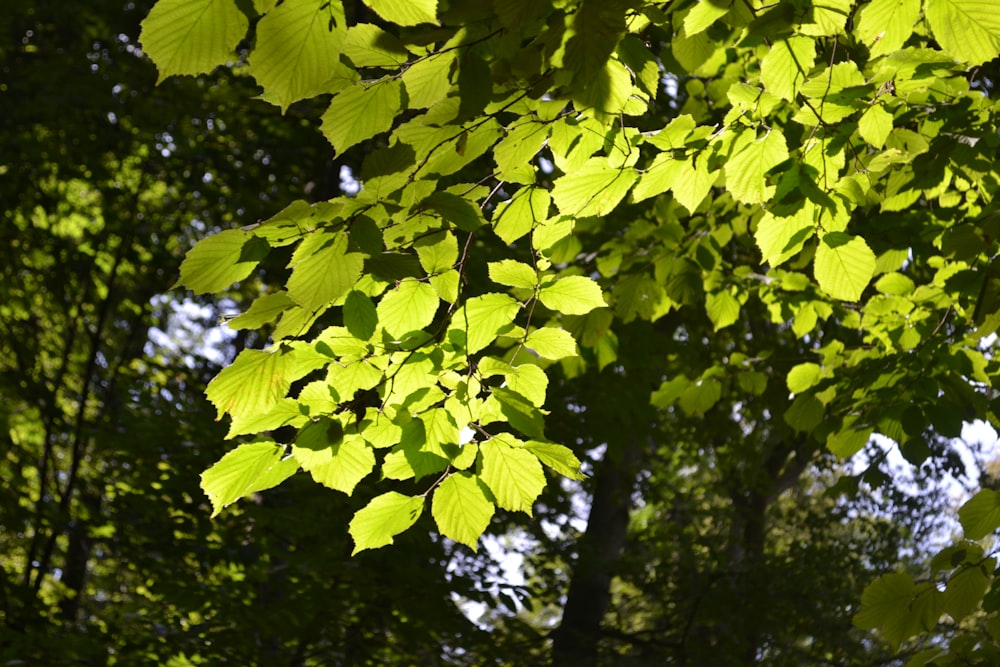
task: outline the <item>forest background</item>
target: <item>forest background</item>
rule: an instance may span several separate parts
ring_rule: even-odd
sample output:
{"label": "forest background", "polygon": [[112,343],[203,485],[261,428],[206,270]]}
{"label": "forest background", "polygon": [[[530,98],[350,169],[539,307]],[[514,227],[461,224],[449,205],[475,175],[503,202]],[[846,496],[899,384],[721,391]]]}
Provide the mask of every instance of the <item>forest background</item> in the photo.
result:
{"label": "forest background", "polygon": [[998,664],[1000,597],[992,535],[1000,525],[996,471],[961,434],[968,423],[998,423],[992,335],[1000,323],[1000,265],[995,263],[1000,25],[989,0],[616,2],[220,0],[92,1],[10,0],[0,21],[0,273],[0,664],[333,665],[899,665]]}

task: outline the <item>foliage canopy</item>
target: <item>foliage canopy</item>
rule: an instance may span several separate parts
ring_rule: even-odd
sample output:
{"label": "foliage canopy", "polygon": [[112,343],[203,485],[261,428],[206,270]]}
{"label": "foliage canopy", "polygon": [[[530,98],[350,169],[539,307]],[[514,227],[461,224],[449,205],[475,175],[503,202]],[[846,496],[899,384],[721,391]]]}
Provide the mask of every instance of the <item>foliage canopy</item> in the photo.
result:
{"label": "foliage canopy", "polygon": [[[799,470],[826,450],[842,458],[858,453],[875,433],[892,439],[913,462],[927,458],[929,433],[956,438],[965,420],[1000,420],[993,382],[1000,370],[984,341],[1000,327],[994,242],[999,235],[995,59],[1000,52],[1000,20],[989,0],[880,0],[651,2],[582,0],[463,2],[372,0],[346,7],[338,0],[158,0],[144,23],[141,43],[164,79],[228,65],[253,77],[266,100],[286,111],[301,100],[330,95],[320,127],[339,159],[361,182],[358,194],[290,205],[257,224],[223,231],[199,241],[180,268],[180,285],[207,294],[248,278],[261,263],[284,265],[281,288],[262,293],[230,326],[264,331],[266,347],[245,350],[209,384],[208,396],[234,436],[249,436],[201,478],[216,513],[243,496],[278,485],[301,468],[320,484],[351,495],[363,479],[375,478],[380,491],[349,522],[355,553],[391,544],[429,509],[439,534],[474,548],[498,510],[531,514],[551,475],[580,478],[581,435],[553,423],[552,390],[626,373],[659,419],[707,419],[746,412],[744,427],[765,430],[787,446],[774,455],[775,470]],[[993,594],[995,560],[976,548],[954,547],[923,582],[901,572],[882,577],[866,591],[857,626],[880,629],[895,646],[947,616],[958,622]],[[995,492],[983,491],[959,515],[970,540],[1000,528]],[[644,435],[650,427],[628,420],[622,427]]]}

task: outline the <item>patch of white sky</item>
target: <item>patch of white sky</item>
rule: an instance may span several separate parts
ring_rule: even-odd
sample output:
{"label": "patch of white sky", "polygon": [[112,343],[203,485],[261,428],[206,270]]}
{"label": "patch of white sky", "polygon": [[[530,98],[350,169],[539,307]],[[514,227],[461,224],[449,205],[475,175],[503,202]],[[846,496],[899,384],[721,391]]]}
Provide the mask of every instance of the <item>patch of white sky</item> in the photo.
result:
{"label": "patch of white sky", "polygon": [[[151,300],[154,306],[165,311],[165,328],[153,327],[148,331],[148,339],[144,351],[149,356],[164,356],[179,360],[189,368],[195,367],[196,357],[200,357],[213,363],[222,365],[230,360],[230,342],[237,333],[218,321],[218,310],[206,304],[200,304],[188,298],[176,299],[169,295],[158,295]],[[236,304],[223,300],[217,307],[224,310],[233,310]]]}

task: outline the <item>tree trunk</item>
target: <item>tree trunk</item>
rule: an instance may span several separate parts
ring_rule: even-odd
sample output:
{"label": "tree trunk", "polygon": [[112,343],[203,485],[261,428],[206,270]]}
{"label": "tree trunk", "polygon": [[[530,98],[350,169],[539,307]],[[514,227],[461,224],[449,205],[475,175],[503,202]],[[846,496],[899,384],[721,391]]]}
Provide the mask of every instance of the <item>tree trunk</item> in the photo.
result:
{"label": "tree trunk", "polygon": [[598,472],[586,531],[579,545],[579,555],[573,573],[560,626],[553,636],[553,664],[557,666],[589,667],[597,664],[598,650],[602,620],[609,602],[612,576],[625,543],[631,507],[631,497],[636,477],[636,466],[640,458],[641,447],[634,432],[615,453],[610,445]]}

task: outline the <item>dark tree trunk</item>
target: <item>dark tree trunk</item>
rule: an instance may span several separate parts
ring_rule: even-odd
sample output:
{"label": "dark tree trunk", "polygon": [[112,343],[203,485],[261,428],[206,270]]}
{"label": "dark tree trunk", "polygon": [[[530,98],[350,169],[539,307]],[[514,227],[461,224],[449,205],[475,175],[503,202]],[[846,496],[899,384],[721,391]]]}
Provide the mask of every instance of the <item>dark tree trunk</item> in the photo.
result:
{"label": "dark tree trunk", "polygon": [[625,543],[632,504],[631,500],[641,448],[634,433],[621,446],[616,457],[610,446],[598,472],[586,531],[579,544],[579,556],[574,569],[560,626],[554,636],[553,651],[553,664],[580,667],[596,666],[602,620],[609,602],[612,576]]}

